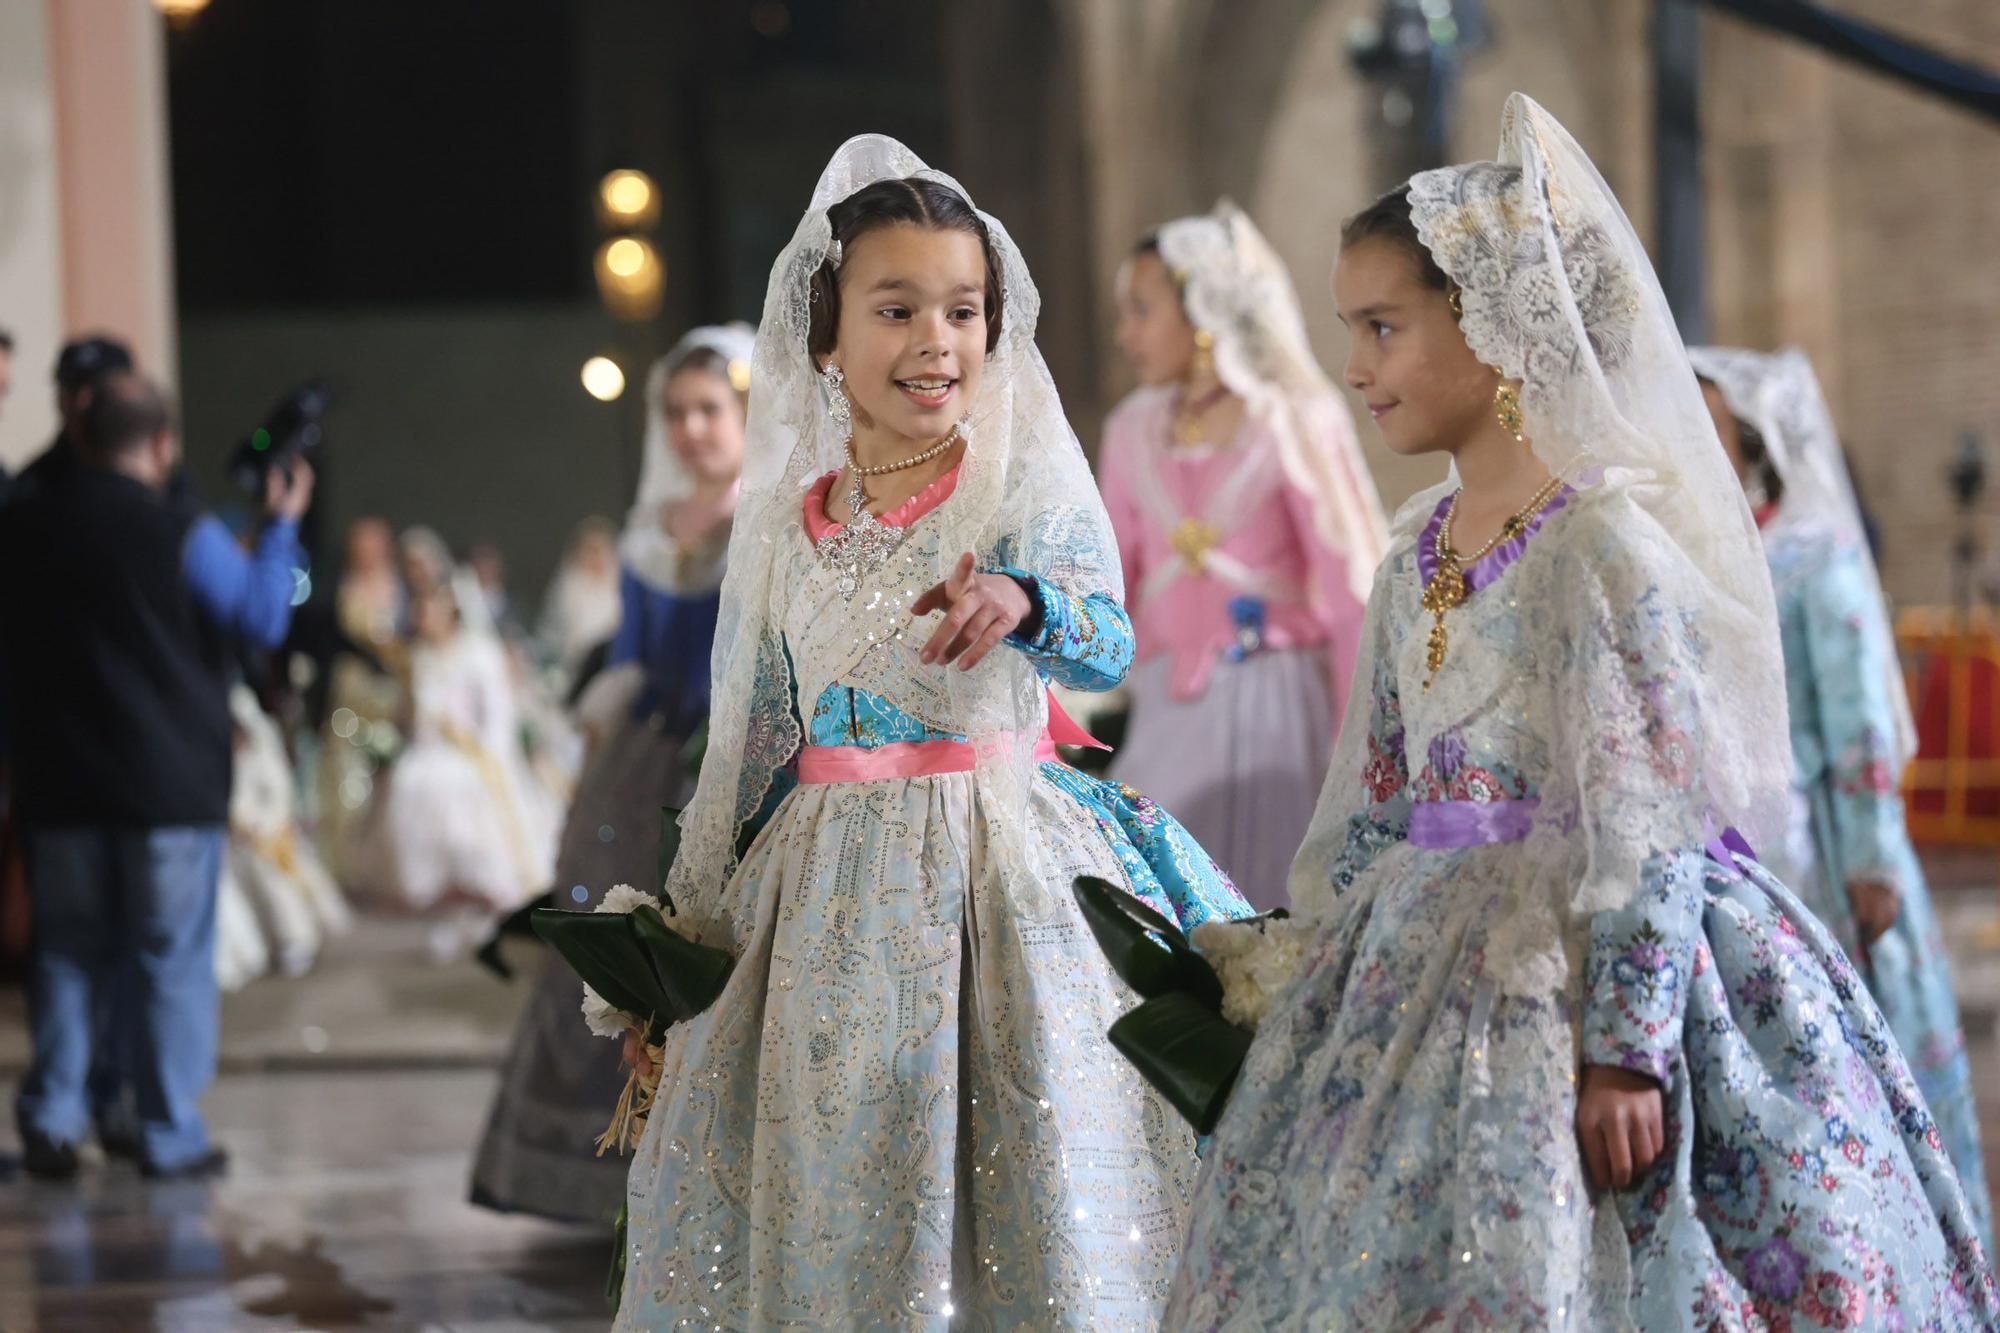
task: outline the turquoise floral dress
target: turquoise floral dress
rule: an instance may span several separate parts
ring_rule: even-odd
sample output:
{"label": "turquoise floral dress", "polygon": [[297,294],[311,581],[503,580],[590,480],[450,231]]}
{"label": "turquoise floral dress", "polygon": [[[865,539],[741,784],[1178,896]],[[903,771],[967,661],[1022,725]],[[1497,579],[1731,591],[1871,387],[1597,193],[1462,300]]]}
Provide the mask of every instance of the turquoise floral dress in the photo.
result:
{"label": "turquoise floral dress", "polygon": [[[1325,872],[1334,890],[1294,983],[1273,1001],[1209,1151],[1164,1326],[1171,1330],[1662,1330],[1983,1329],[1995,1327],[1996,1297],[1974,1214],[1894,1034],[1837,942],[1729,828],[1690,832],[1671,806],[1689,788],[1705,738],[1695,689],[1706,650],[1700,606],[1681,604],[1656,563],[1676,546],[1618,489],[1566,495],[1530,532],[1468,569],[1469,600],[1450,613],[1448,658],[1427,689],[1429,616],[1420,606],[1432,528],[1397,541],[1376,579],[1351,725],[1367,727],[1353,820]],[[1667,1140],[1661,1159],[1629,1189],[1599,1195],[1587,1182],[1574,1128],[1580,1068],[1595,1063],[1643,1071],[1663,1087]],[[1554,917],[1553,942],[1522,933],[1513,914],[1541,866],[1564,888],[1605,862],[1614,837],[1637,849],[1637,877],[1619,910]],[[1537,803],[1567,783],[1575,815],[1537,821]]]}
{"label": "turquoise floral dress", "polygon": [[[1796,776],[1794,827],[1785,845],[1769,849],[1767,859],[1853,957],[1914,1072],[1991,1251],[1991,1218],[1971,1075],[1944,945],[1923,872],[1909,838],[1900,790],[1893,678],[1875,666],[1891,649],[1879,585],[1863,550],[1818,527],[1787,522],[1781,512],[1764,534],[1780,616]],[[1898,918],[1885,935],[1862,950],[1846,885],[1858,879],[1879,879],[1894,886],[1901,902]]]}

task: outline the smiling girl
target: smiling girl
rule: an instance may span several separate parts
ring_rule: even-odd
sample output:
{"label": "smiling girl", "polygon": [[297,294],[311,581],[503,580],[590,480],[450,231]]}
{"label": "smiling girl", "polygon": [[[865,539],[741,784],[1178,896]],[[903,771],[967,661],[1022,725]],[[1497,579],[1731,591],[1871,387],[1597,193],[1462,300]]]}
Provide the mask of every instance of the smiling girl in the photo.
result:
{"label": "smiling girl", "polygon": [[753,364],[747,465],[723,593],[708,751],[667,889],[689,929],[738,957],[729,985],[708,1012],[667,1034],[661,1089],[630,1172],[630,1250],[619,1327],[915,1327],[1154,1328],[1163,1302],[1194,1172],[1193,1138],[1103,1037],[1128,1002],[1075,908],[1069,885],[1079,873],[1111,878],[1187,924],[1249,910],[1184,830],[1136,794],[1090,780],[1055,759],[1054,742],[1086,739],[1048,706],[1049,683],[1104,690],[1122,678],[1133,654],[1112,533],[1033,340],[1039,298],[1006,231],[899,144],[871,135],[841,148],[772,276]]}
{"label": "smiling girl", "polygon": [[1397,453],[1449,455],[1453,475],[1405,507],[1374,585],[1356,690],[1321,804],[1292,882],[1308,944],[1300,977],[1268,1008],[1212,1144],[1166,1329],[1988,1330],[1997,1304],[1973,1216],[1889,1027],[1831,936],[1749,851],[1784,824],[1790,753],[1772,593],[1747,505],[1721,451],[1663,294],[1620,206],[1572,138],[1538,105],[1516,94],[1504,117],[1500,160],[1425,172],[1349,222],[1335,272],[1336,305],[1353,341],[1346,374]]}

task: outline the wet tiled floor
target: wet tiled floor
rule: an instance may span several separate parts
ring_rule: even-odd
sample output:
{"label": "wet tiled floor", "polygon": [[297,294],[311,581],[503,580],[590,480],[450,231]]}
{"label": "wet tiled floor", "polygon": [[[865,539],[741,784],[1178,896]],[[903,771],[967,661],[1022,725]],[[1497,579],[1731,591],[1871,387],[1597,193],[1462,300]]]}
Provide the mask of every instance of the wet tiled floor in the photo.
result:
{"label": "wet tiled floor", "polygon": [[[471,1153],[485,1116],[498,1060],[524,988],[503,986],[468,964],[435,965],[418,927],[367,921],[308,978],[258,982],[226,1005],[224,1072],[207,1106],[216,1135],[235,1155],[231,1174],[213,1185],[149,1185],[127,1164],[93,1164],[70,1186],[0,1178],[0,1333],[222,1333],[226,1330],[433,1330],[478,1333],[602,1330],[609,1322],[602,1291],[610,1237],[596,1230],[495,1215],[464,1202]],[[1953,949],[1992,1167],[2000,1160],[2000,963],[2000,856],[1978,853],[1931,857],[1938,908]],[[0,995],[0,1096],[9,1104],[24,1048],[18,994]],[[0,1160],[15,1150],[9,1116],[0,1116]]]}

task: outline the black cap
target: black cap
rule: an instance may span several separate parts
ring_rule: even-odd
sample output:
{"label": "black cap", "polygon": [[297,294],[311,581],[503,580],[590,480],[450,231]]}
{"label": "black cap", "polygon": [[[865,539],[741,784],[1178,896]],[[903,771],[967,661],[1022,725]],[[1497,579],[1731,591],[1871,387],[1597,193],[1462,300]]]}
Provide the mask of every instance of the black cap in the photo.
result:
{"label": "black cap", "polygon": [[69,391],[85,385],[106,372],[131,370],[134,366],[133,357],[127,345],[116,339],[99,335],[94,335],[69,342],[61,349],[55,368],[55,380],[60,390]]}

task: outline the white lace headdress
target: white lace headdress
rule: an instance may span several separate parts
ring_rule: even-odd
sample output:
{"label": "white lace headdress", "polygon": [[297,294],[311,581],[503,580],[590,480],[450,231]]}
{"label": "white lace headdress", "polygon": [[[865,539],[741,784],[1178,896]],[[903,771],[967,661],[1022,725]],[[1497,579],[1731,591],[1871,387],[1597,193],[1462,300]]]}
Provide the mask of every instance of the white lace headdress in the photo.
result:
{"label": "white lace headdress", "polygon": [[[1703,347],[1689,350],[1695,371],[1716,384],[1732,413],[1758,430],[1783,483],[1782,498],[1773,522],[1773,535],[1791,527],[1814,528],[1829,533],[1838,545],[1856,551],[1877,591],[1881,583],[1870,552],[1862,512],[1847,469],[1834,421],[1808,356],[1796,347],[1769,353],[1737,348]],[[1888,679],[1901,759],[1906,763],[1915,756],[1917,739],[1887,606],[1878,598],[1878,641],[1884,649],[1880,668]]]}
{"label": "white lace headdress", "polygon": [[690,330],[649,369],[645,386],[645,425],[640,480],[637,495],[628,515],[620,544],[625,563],[646,568],[648,549],[660,540],[660,507],[668,501],[684,498],[693,491],[693,481],[672,446],[664,412],[666,385],[696,352],[713,352],[726,362],[729,381],[740,394],[749,384],[755,333],[746,323],[734,322],[723,325],[700,326]]}
{"label": "white lace headdress", "polygon": [[[1421,172],[1408,184],[1412,221],[1431,257],[1460,290],[1461,330],[1477,358],[1519,382],[1525,433],[1540,461],[1584,491],[1622,491],[1630,503],[1635,557],[1671,606],[1698,613],[1699,660],[1688,682],[1702,725],[1692,776],[1674,788],[1612,798],[1590,788],[1594,775],[1559,754],[1548,777],[1534,835],[1553,857],[1583,857],[1547,869],[1568,902],[1533,905],[1521,917],[1553,928],[1550,909],[1574,918],[1628,902],[1649,850],[1737,827],[1755,843],[1784,829],[1791,751],[1771,584],[1754,521],[1717,437],[1665,296],[1623,209],[1575,140],[1538,104],[1517,92],[1505,105],[1499,160]],[[1360,778],[1367,754],[1369,692],[1357,687],[1309,840],[1294,867],[1294,900],[1327,902],[1326,867],[1367,798]],[[1581,756],[1592,728],[1612,724],[1596,710],[1617,705],[1619,683],[1598,692],[1578,686],[1562,721]],[[1422,527],[1456,479],[1414,497],[1392,525],[1398,539]],[[1634,762],[1632,782],[1643,785],[1646,765]]]}
{"label": "white lace headdress", "polygon": [[1184,309],[1193,325],[1212,336],[1217,377],[1273,432],[1287,477],[1311,499],[1318,538],[1345,558],[1353,593],[1365,599],[1388,538],[1381,503],[1358,443],[1351,413],[1313,355],[1296,293],[1283,262],[1241,208],[1225,198],[1211,213],[1170,221],[1157,231],[1161,258],[1180,283]]}
{"label": "white lace headdress", "polygon": [[[813,318],[810,281],[827,264],[839,269],[828,210],[870,184],[912,178],[931,180],[970,200],[963,188],[893,139],[869,134],[844,143],[828,164],[791,241],[773,266],[754,351],[743,490],[730,543],[714,656],[710,738],[696,796],[683,816],[683,845],[668,884],[675,902],[700,920],[733,869],[738,828],[760,807],[777,769],[791,759],[802,739],[793,698],[806,710],[834,678],[856,671],[874,646],[895,640],[912,654],[930,630],[909,625],[909,590],[942,581],[961,552],[975,552],[983,565],[1002,559],[1075,596],[1123,595],[1114,538],[1091,474],[1033,338],[1041,302],[1018,249],[998,220],[980,213],[1002,279],[1003,325],[961,429],[967,443],[954,490],[900,548],[894,561],[847,598],[833,596],[807,611],[812,630],[806,642],[786,643],[783,628],[802,621],[782,572],[806,549],[801,505],[812,483],[844,462],[846,432],[833,417],[807,341]],[[905,712],[950,733],[968,736],[978,750],[983,805],[999,845],[1021,856],[1028,777],[1046,713],[1043,682],[1023,654],[1003,647],[970,673],[941,667],[899,675],[927,683],[890,700]]]}

